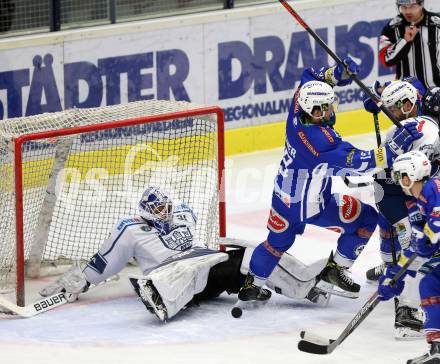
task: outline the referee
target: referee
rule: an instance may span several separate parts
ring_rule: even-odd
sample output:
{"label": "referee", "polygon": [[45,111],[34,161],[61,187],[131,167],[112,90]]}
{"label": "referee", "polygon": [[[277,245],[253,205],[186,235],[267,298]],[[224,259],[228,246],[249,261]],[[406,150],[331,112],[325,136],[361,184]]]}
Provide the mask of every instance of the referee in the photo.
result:
{"label": "referee", "polygon": [[379,54],[380,60],[386,67],[396,66],[396,78],[399,79],[409,76],[414,76],[422,82],[426,88],[440,86],[440,16],[425,9],[423,5],[423,0],[395,0],[400,14],[394,18],[383,28],[380,40],[380,50]]}

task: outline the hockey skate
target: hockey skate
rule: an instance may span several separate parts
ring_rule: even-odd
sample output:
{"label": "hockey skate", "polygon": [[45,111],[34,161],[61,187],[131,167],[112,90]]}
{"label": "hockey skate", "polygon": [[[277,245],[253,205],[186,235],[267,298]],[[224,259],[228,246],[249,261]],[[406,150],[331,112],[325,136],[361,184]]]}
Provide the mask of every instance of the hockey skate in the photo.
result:
{"label": "hockey skate", "polygon": [[240,312],[238,316],[233,317],[240,317],[241,315],[242,309],[247,310],[256,308],[263,304],[267,303],[271,296],[271,291],[267,289],[258,286],[254,284],[254,277],[252,274],[248,273],[242,286],[239,291],[238,295],[238,299],[232,310],[237,310]]}
{"label": "hockey skate", "polygon": [[131,276],[129,279],[135,290],[140,299],[150,313],[154,314],[163,322],[167,320],[167,309],[163,303],[162,299],[154,286],[150,280],[144,279],[138,279]]}
{"label": "hockey skate", "polygon": [[331,294],[321,289],[316,286],[310,290],[305,298],[311,302],[320,306],[324,307],[328,306]]}
{"label": "hockey skate", "polygon": [[360,285],[354,282],[347,274],[347,268],[338,265],[333,259],[333,254],[332,252],[326,266],[323,270],[318,277],[318,282],[315,286],[325,292],[344,297],[349,298],[358,298],[360,289]]}
{"label": "hockey skate", "polygon": [[431,347],[429,352],[416,358],[408,360],[406,364],[440,364],[440,342],[434,341],[431,343]]}
{"label": "hockey skate", "polygon": [[395,340],[415,340],[424,338],[422,315],[417,308],[414,308],[406,306],[401,306],[396,309],[395,326]]}
{"label": "hockey skate", "polygon": [[377,283],[379,279],[379,278],[384,272],[387,266],[387,265],[385,262],[381,263],[381,264],[366,271],[366,276],[367,282],[372,283]]}
{"label": "hockey skate", "polygon": [[254,277],[252,274],[248,273],[246,277],[243,285],[238,294],[239,300],[244,301],[258,301],[263,302],[268,300],[271,296],[271,292],[267,289],[265,289],[254,284]]}

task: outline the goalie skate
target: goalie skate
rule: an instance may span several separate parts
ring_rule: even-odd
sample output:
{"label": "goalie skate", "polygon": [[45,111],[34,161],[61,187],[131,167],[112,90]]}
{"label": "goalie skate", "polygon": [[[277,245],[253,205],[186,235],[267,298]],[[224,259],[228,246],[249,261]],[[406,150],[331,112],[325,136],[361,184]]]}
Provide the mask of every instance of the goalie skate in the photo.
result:
{"label": "goalie skate", "polygon": [[138,279],[133,277],[129,277],[130,281],[139,297],[149,312],[154,314],[164,323],[167,319],[167,311],[158,292],[152,284],[150,280],[144,279]]}
{"label": "goalie skate", "polygon": [[313,303],[323,307],[327,307],[330,299],[331,293],[326,292],[320,288],[319,288],[315,286],[309,292],[306,297],[306,299]]}

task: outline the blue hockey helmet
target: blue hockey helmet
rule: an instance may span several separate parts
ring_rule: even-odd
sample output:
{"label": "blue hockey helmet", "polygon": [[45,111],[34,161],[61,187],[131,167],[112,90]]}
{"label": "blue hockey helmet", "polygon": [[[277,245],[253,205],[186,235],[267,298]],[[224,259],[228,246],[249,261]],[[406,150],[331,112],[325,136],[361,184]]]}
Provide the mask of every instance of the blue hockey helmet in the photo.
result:
{"label": "blue hockey helmet", "polygon": [[424,115],[432,116],[436,118],[440,118],[440,87],[435,87],[428,89],[428,90],[423,97],[422,104],[422,111]]}
{"label": "blue hockey helmet", "polygon": [[167,192],[161,191],[158,187],[150,186],[143,193],[138,205],[139,215],[145,219],[154,223],[163,222],[167,222],[171,220],[173,212],[173,205],[172,200]]}

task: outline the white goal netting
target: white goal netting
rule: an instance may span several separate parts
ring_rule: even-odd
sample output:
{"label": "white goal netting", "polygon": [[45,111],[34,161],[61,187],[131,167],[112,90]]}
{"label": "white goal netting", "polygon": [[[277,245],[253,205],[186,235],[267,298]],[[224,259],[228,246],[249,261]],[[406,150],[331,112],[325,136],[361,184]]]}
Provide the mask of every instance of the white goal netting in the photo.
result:
{"label": "white goal netting", "polygon": [[[223,150],[219,146],[219,111],[194,105],[189,103],[151,100],[92,109],[73,109],[61,112],[7,120],[0,122],[0,289],[15,286],[16,274],[22,267],[16,265],[17,251],[22,236],[26,268],[33,277],[38,275],[41,262],[53,262],[72,259],[88,259],[96,252],[115,222],[122,216],[136,214],[138,201],[144,189],[149,185],[157,185],[170,191],[173,197],[186,202],[193,208],[198,218],[197,238],[215,247],[219,233],[219,162],[223,157]],[[13,151],[21,136],[30,135],[29,140],[24,141],[18,151]],[[20,189],[20,169],[23,177]]]}

